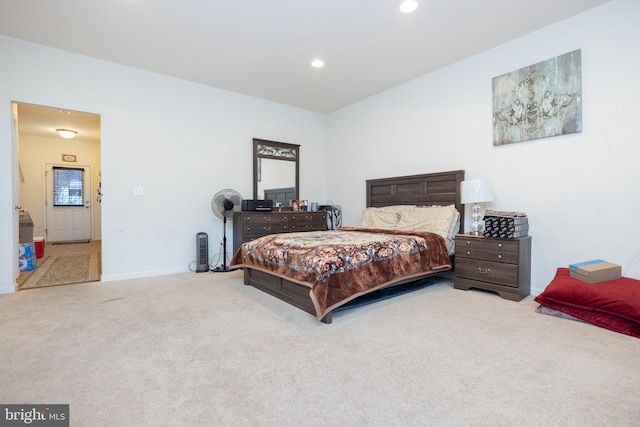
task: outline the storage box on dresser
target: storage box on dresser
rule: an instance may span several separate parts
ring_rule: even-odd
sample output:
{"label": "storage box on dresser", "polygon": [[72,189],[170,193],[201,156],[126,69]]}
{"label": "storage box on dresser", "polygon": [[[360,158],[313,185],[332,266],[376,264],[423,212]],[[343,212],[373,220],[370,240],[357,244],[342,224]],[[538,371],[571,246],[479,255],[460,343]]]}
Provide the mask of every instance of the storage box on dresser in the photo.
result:
{"label": "storage box on dresser", "polygon": [[516,238],[494,238],[464,234],[457,234],[455,242],[454,288],[466,290],[473,288],[497,292],[501,297],[515,301],[519,301],[530,294],[531,260],[531,236]]}
{"label": "storage box on dresser", "polygon": [[267,235],[273,234],[327,230],[327,213],[323,211],[322,212],[298,211],[269,211],[265,212],[243,211],[234,213],[233,234],[233,252],[235,253],[242,243]]}

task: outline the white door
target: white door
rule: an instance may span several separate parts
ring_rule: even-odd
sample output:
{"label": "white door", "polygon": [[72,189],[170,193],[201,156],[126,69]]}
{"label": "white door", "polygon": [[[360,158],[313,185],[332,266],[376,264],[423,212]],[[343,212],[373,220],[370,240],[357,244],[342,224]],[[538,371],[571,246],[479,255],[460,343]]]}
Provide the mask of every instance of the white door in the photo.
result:
{"label": "white door", "polygon": [[[12,163],[18,167],[18,173],[12,173],[12,199],[14,210],[12,221],[13,221],[14,230],[18,230],[19,218],[19,178],[22,179],[22,172],[21,167],[17,159],[18,133],[18,125],[17,104],[12,102],[12,119],[11,123],[12,127],[12,140],[11,151]],[[13,255],[13,282],[14,286],[17,291],[17,285],[15,281],[20,274],[19,263],[18,244],[19,240],[18,236],[18,232],[14,231],[13,242],[13,246],[14,250]],[[2,281],[4,281],[5,277],[2,277]]]}
{"label": "white door", "polygon": [[46,220],[46,240],[51,242],[91,240],[91,169],[87,166],[77,166],[45,164]]}

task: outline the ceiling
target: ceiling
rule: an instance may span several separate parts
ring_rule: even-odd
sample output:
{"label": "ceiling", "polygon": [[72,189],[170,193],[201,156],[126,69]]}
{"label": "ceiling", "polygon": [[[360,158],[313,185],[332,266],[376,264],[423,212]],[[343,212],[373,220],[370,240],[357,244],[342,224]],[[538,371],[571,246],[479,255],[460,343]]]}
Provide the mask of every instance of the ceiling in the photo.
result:
{"label": "ceiling", "polygon": [[[105,60],[321,113],[328,113],[543,27],[604,3],[609,0],[542,0],[530,1],[496,0],[419,0],[419,8],[413,14],[404,14],[398,11],[400,0],[126,0],[16,0],[0,2],[0,34]],[[76,117],[87,119],[75,112],[66,115],[53,108],[43,120],[60,120],[60,125],[47,122],[48,130],[67,126],[77,129],[81,124],[62,124]],[[311,68],[310,61],[317,57],[322,58],[326,65],[320,69]],[[32,126],[26,115],[20,119],[23,126]]]}
{"label": "ceiling", "polygon": [[74,139],[87,141],[100,142],[100,116],[96,114],[74,111],[23,103],[18,103],[18,127],[19,133],[53,138],[63,138],[56,133],[56,129],[65,129],[74,130],[78,132]]}

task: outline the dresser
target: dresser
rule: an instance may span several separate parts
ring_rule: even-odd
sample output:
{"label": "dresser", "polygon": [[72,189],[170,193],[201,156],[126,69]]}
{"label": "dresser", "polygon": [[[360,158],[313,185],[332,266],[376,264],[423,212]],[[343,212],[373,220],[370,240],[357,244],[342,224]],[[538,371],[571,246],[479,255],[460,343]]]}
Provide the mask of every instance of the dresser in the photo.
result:
{"label": "dresser", "polygon": [[531,270],[531,236],[510,239],[502,238],[493,238],[464,234],[457,234],[455,242],[454,288],[465,290],[473,288],[494,291],[504,298],[510,300],[519,301],[530,294]]}
{"label": "dresser", "polygon": [[286,211],[280,212],[276,211],[260,212],[255,212],[243,211],[234,213],[233,224],[233,253],[235,253],[241,244],[266,235],[283,233],[327,230],[327,213],[323,211],[319,212],[303,211]]}

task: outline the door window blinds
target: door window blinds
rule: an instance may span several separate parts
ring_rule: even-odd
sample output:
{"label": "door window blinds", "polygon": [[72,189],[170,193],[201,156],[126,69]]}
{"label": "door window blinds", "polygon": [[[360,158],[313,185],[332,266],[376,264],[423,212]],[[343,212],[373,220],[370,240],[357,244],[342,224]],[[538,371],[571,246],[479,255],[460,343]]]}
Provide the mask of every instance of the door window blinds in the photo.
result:
{"label": "door window blinds", "polygon": [[53,166],[53,200],[54,206],[65,206],[69,207],[78,206],[84,206],[84,168],[75,168],[61,167]]}

